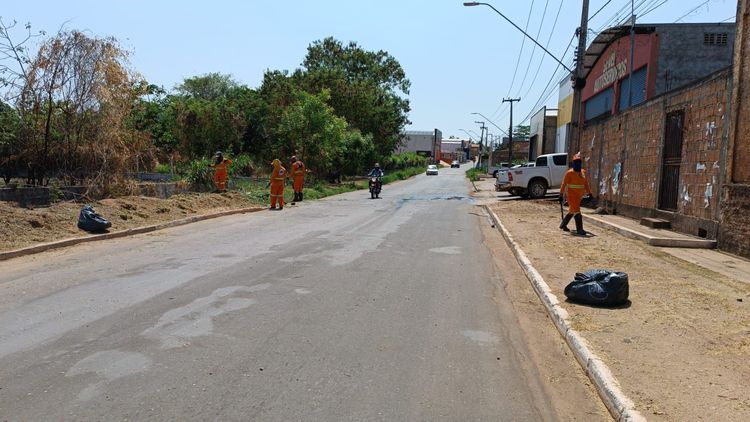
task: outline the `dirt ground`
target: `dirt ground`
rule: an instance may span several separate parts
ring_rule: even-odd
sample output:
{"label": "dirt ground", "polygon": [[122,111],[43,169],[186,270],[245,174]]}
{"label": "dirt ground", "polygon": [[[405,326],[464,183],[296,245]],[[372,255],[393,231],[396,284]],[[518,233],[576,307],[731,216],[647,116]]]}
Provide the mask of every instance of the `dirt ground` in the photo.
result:
{"label": "dirt ground", "polygon": [[577,272],[598,268],[628,272],[631,304],[618,309],[596,308],[566,302],[562,305],[570,314],[574,328],[580,331],[613,372],[625,392],[650,421],[748,421],[750,417],[750,283],[726,277],[665,253],[656,248],[592,225],[584,226],[595,237],[581,238],[559,231],[560,211],[555,200],[492,200],[489,204],[561,301],[565,300],[563,290]]}
{"label": "dirt ground", "polygon": [[[152,225],[196,215],[254,206],[247,197],[238,192],[231,191],[222,194],[210,193],[196,193],[176,195],[168,199],[162,199],[140,196],[134,196],[102,200],[91,203],[96,212],[112,222],[111,232]],[[15,203],[0,202],[0,251],[7,251],[46,242],[91,235],[77,228],[78,216],[83,203],[66,201],[53,204],[49,207],[27,208],[18,207]]]}

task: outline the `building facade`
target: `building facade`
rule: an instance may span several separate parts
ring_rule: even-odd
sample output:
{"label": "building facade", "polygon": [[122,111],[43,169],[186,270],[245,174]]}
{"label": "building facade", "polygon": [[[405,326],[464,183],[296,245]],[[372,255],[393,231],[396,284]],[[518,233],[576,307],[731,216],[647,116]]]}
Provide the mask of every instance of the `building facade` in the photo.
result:
{"label": "building facade", "polygon": [[412,152],[430,158],[434,161],[440,159],[440,152],[442,140],[442,132],[437,128],[432,131],[405,131],[402,135],[402,140],[396,149],[395,153]]}
{"label": "building facade", "polygon": [[[750,257],[750,127],[750,82],[743,70],[750,67],[745,31],[738,31],[735,41],[735,24],[665,25],[638,25],[636,30],[632,80],[630,76],[629,57],[630,38],[628,33],[612,31],[604,44],[594,44],[587,50],[588,74],[582,97],[583,125],[577,149],[583,154],[590,182],[600,205],[612,212],[633,217],[657,217],[670,221],[674,229],[692,235],[717,240],[718,248]],[[741,29],[747,24],[738,12]]]}
{"label": "building facade", "polygon": [[596,37],[586,52],[585,58],[586,83],[582,92],[582,112],[585,121],[610,116],[668,91],[677,89],[732,65],[735,33],[735,23],[697,24],[636,24],[631,38],[630,26],[616,27],[605,30]]}
{"label": "building facade", "polygon": [[532,116],[530,120],[529,150],[527,159],[532,162],[540,155],[556,152],[557,120],[558,110],[542,107],[539,111]]}

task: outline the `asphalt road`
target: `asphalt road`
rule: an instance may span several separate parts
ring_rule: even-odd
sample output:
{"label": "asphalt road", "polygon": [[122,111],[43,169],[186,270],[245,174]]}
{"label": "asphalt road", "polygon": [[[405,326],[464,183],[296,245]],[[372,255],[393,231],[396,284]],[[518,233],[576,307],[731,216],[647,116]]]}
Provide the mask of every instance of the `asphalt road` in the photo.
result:
{"label": "asphalt road", "polygon": [[370,200],[367,191],[354,192],[277,211],[227,217],[119,240],[98,242],[0,263],[0,420],[242,420],[299,421],[368,420],[398,421],[437,420],[554,420],[553,412],[517,333],[519,329],[501,292],[489,252],[483,244],[478,220],[486,218],[468,197],[464,169],[442,169],[439,176],[421,176],[385,187],[380,200]]}

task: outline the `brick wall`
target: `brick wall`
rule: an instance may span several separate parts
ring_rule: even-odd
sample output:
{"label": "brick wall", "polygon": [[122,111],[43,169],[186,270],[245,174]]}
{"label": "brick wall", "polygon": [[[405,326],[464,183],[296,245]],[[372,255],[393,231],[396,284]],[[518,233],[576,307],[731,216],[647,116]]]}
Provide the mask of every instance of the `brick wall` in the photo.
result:
{"label": "brick wall", "polygon": [[[604,119],[587,122],[582,133],[581,149],[592,188],[602,203],[612,211],[636,217],[655,216],[670,219],[675,229],[692,234],[705,233],[707,237],[716,238],[718,231],[718,201],[720,186],[720,173],[723,168],[720,151],[726,139],[727,105],[731,75],[728,69],[686,87],[654,98],[634,108]],[[667,113],[679,110],[684,112],[682,156],[679,181],[677,211],[672,214],[658,211],[659,189],[661,180],[662,154]]]}
{"label": "brick wall", "polygon": [[750,28],[750,2],[743,0],[738,2],[736,37],[734,53],[732,108],[729,120],[731,124],[729,140],[725,153],[728,169],[722,189],[719,242],[719,248],[750,258],[750,44],[748,40]]}

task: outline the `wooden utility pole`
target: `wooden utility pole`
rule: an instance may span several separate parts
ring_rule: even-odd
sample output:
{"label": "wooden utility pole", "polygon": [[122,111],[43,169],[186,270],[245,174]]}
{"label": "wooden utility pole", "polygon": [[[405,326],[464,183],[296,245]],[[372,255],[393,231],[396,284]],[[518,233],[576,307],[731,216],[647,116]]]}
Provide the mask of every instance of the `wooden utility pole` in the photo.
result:
{"label": "wooden utility pole", "polygon": [[510,102],[510,119],[508,135],[509,139],[509,167],[512,167],[513,159],[513,103],[521,100],[520,96],[519,98],[504,98],[501,102]]}
{"label": "wooden utility pole", "polygon": [[568,153],[569,157],[580,149],[581,133],[583,119],[581,109],[582,91],[586,83],[584,75],[584,61],[588,28],[588,18],[589,0],[583,0],[581,20],[581,26],[577,29],[578,41],[578,45],[576,53],[576,61],[575,74],[570,76],[572,77],[574,90],[571,114],[571,127]]}

